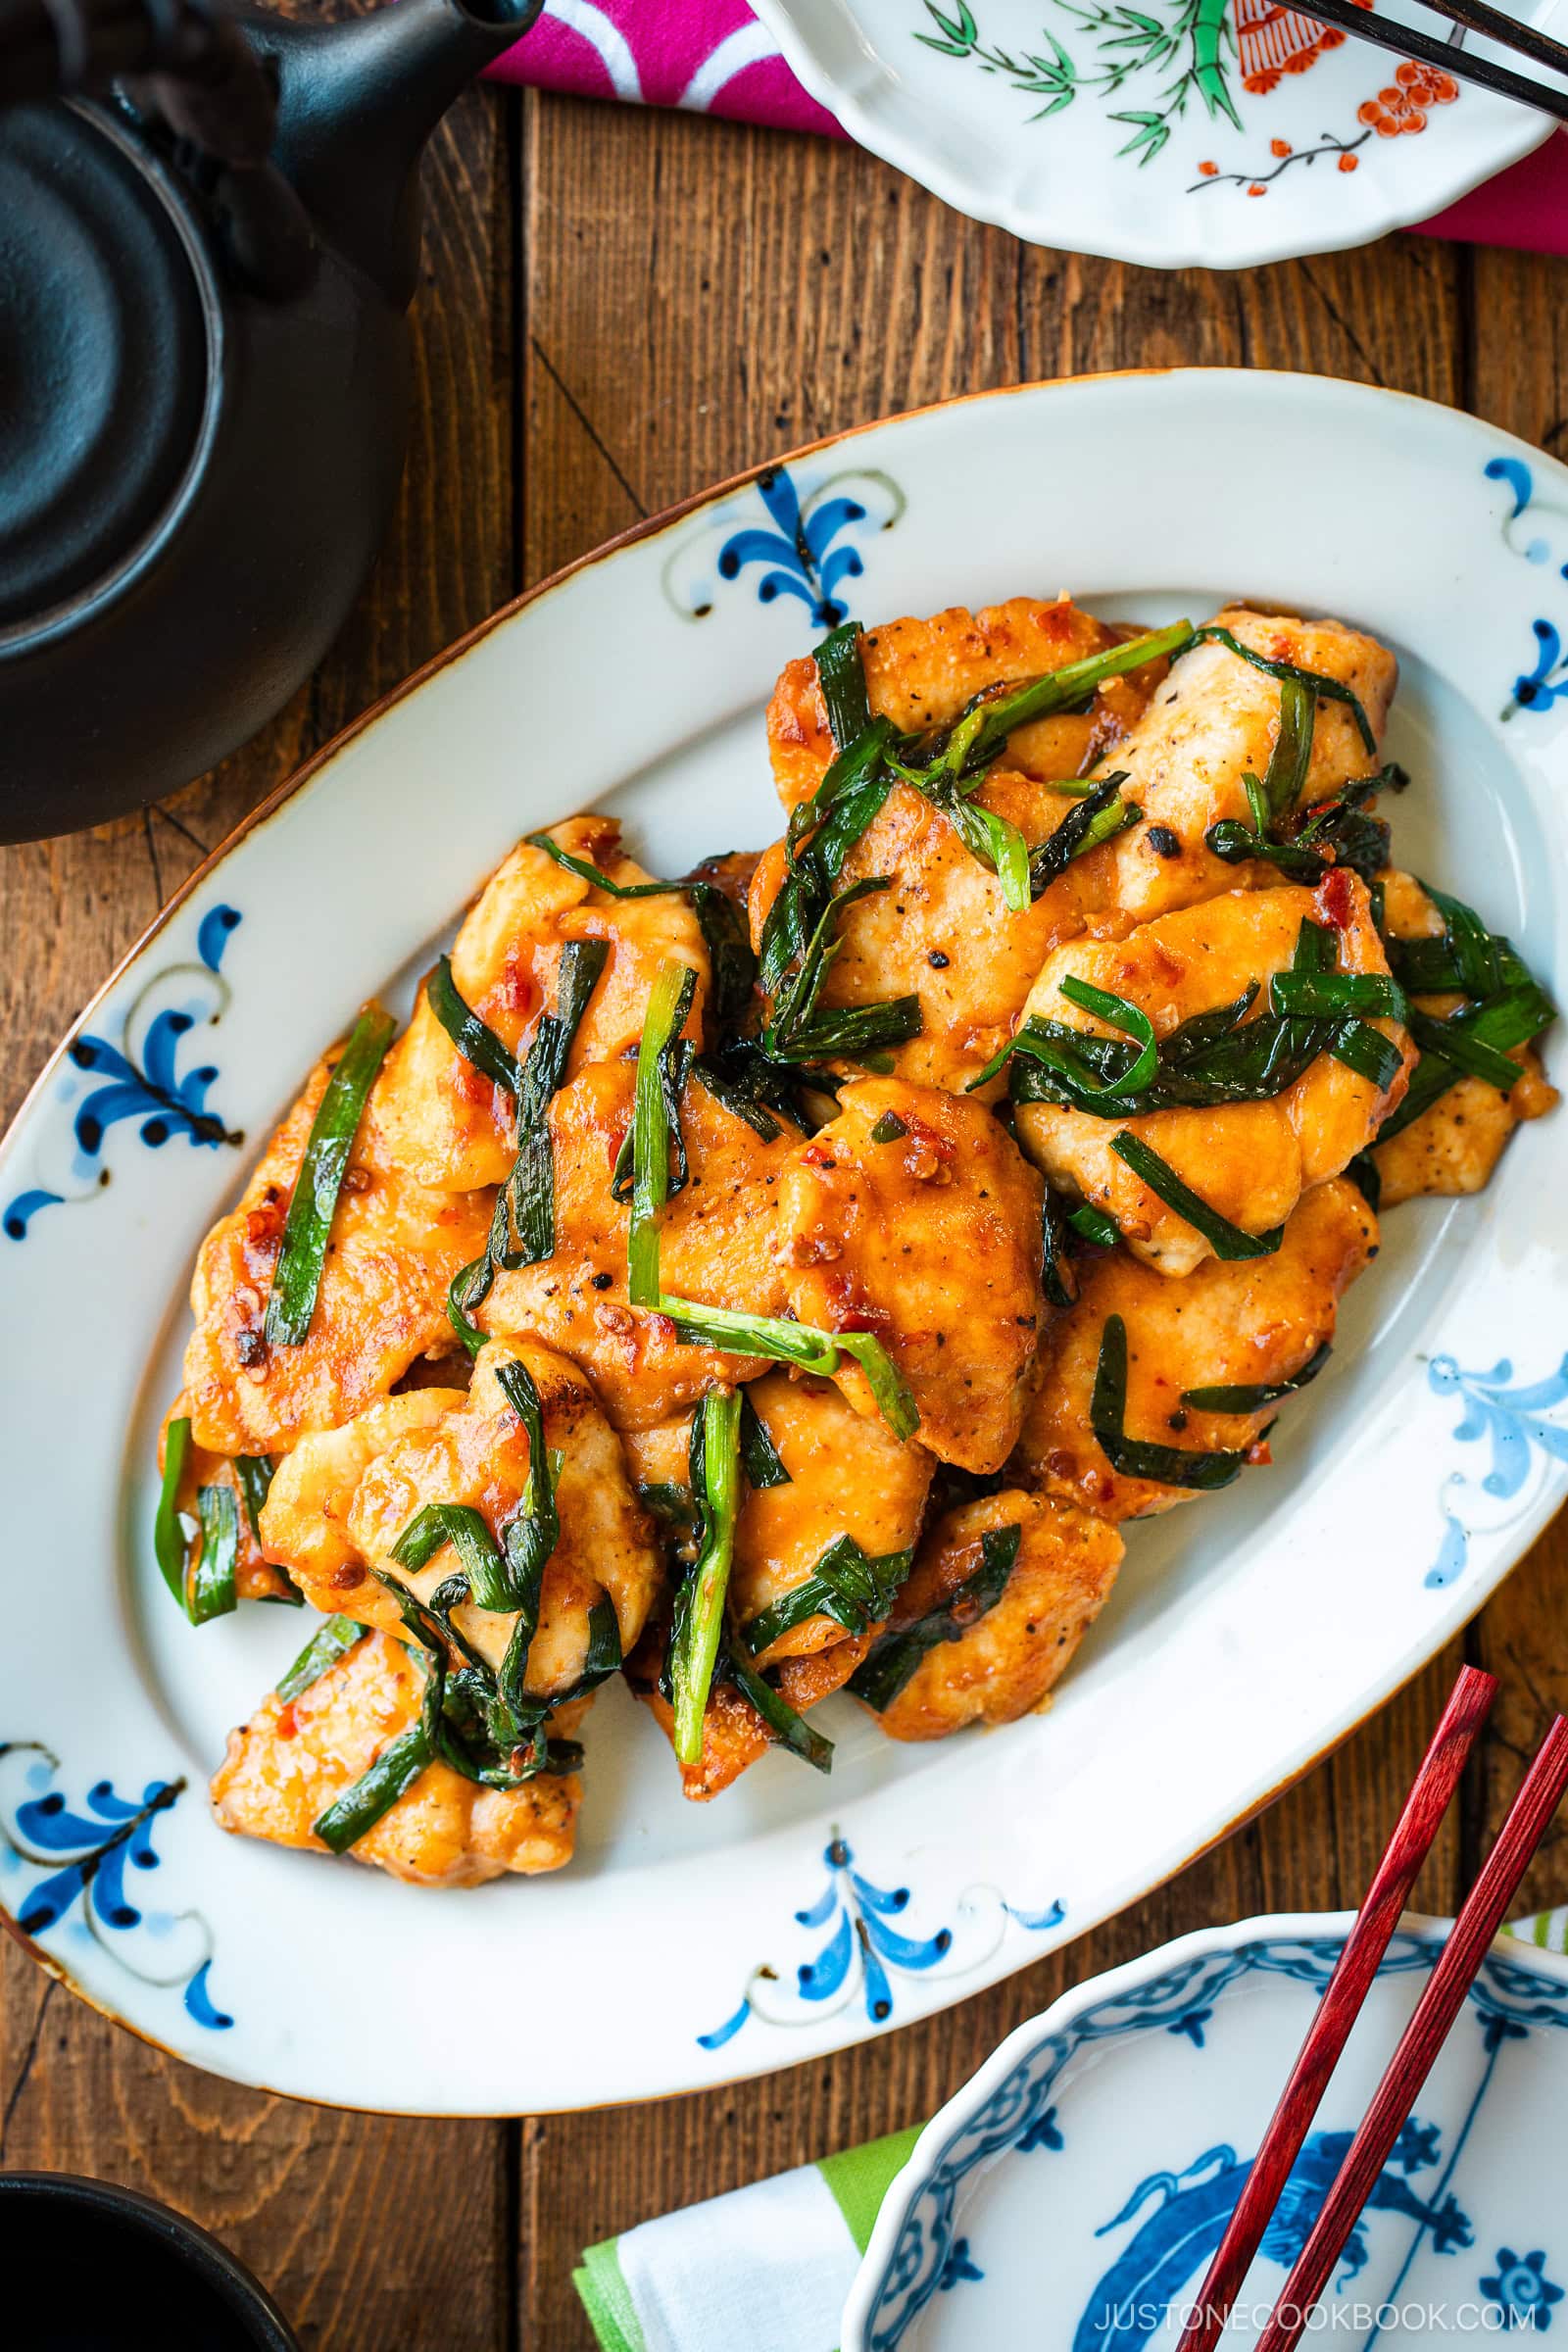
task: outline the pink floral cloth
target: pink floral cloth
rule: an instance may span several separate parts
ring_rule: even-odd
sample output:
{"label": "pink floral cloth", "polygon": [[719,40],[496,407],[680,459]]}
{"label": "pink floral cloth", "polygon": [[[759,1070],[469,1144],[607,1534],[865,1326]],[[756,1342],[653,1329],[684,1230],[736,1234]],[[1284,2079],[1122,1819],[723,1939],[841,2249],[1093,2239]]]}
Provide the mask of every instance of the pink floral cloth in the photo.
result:
{"label": "pink floral cloth", "polygon": [[[500,78],[589,96],[702,111],[757,122],[843,137],[839,122],[810,98],[784,65],[769,34],[742,0],[549,0],[545,14],[529,35],[492,71]],[[1560,131],[1528,158],[1422,226],[1445,237],[1556,253],[1568,252],[1568,148]]]}

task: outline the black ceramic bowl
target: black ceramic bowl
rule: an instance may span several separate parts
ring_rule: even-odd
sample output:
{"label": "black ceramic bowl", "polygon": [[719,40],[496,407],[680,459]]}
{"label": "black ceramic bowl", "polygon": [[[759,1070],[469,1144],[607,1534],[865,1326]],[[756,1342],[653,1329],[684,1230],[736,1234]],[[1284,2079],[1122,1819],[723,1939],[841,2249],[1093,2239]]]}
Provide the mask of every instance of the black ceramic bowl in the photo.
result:
{"label": "black ceramic bowl", "polygon": [[139,2193],[90,2179],[46,2173],[0,2174],[0,2278],[7,2280],[14,2309],[32,2312],[13,2341],[29,2352],[121,2352],[128,2345],[155,2342],[186,2352],[300,2352],[297,2340],[265,2289],[218,2240],[181,2216]]}

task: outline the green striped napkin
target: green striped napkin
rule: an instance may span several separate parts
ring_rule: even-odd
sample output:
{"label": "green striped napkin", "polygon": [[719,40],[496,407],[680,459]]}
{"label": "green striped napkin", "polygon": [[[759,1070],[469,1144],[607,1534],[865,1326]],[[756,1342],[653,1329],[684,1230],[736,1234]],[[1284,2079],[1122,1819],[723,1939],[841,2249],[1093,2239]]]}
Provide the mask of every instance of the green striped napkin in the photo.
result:
{"label": "green striped napkin", "polygon": [[843,2307],[885,2192],[916,2142],[917,2127],[655,2220],[586,2251],[574,2281],[604,2352],[835,2352]]}
{"label": "green striped napkin", "polygon": [[[587,2250],[573,2279],[604,2352],[836,2352],[843,2306],[883,2198],[919,2135],[912,2129],[657,2219]],[[1510,1924],[1507,1935],[1541,1949],[1568,1954],[1568,1905]]]}

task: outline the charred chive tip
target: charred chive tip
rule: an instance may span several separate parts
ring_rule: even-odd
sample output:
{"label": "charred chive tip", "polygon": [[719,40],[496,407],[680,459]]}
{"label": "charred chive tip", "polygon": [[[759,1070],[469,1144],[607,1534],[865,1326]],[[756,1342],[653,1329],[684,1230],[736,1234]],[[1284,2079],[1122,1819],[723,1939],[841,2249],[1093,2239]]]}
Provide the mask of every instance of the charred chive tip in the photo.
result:
{"label": "charred chive tip", "polygon": [[394,1034],[395,1024],[390,1014],[373,1005],[361,1014],[331,1073],[314,1118],[285,1219],[264,1323],[268,1345],[303,1346],[309,1334],[329,1243],[335,1208],[367,1100]]}
{"label": "charred chive tip", "polygon": [[1182,853],[1182,845],[1179,837],[1171,827],[1162,823],[1152,823],[1148,828],[1145,839],[1152,851],[1163,859],[1178,858]]}
{"label": "charred chive tip", "polygon": [[1184,1222],[1191,1224],[1207,1240],[1217,1258],[1227,1262],[1256,1258],[1276,1253],[1281,1246],[1283,1227],[1253,1236],[1235,1225],[1188,1186],[1168,1163],[1142,1138],[1124,1129],[1112,1139],[1110,1149],[1150,1190]]}
{"label": "charred chive tip", "polygon": [[1230,1484],[1240,1473],[1247,1459],[1245,1451],[1190,1451],[1129,1438],[1125,1431],[1128,1350],[1125,1325],[1119,1314],[1107,1316],[1102,1331],[1090,1410],[1091,1429],[1104,1456],[1119,1475],[1166,1486],[1211,1492]]}
{"label": "charred chive tip", "polygon": [[996,1606],[1006,1589],[1020,1546],[1022,1530],[1018,1524],[983,1532],[980,1565],[955,1589],[942,1605],[908,1627],[882,1636],[849,1681],[848,1690],[875,1711],[883,1712],[905,1688],[928,1651],[958,1640]]}
{"label": "charred chive tip", "polygon": [[1295,1375],[1278,1383],[1226,1385],[1197,1388],[1182,1392],[1182,1403],[1204,1410],[1243,1414],[1255,1413],[1308,1386],[1324,1368],[1332,1352],[1330,1342],[1321,1342]]}
{"label": "charred chive tip", "polygon": [[870,1141],[880,1146],[906,1138],[909,1131],[907,1125],[895,1111],[887,1110],[880,1115],[870,1129]]}

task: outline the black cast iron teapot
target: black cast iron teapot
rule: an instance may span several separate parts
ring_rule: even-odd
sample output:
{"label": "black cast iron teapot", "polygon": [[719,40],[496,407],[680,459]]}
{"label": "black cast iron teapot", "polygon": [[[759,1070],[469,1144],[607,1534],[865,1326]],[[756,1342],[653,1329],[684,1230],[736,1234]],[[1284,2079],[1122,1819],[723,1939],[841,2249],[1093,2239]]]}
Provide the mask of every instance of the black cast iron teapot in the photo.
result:
{"label": "black cast iron teapot", "polygon": [[205,0],[0,0],[0,840],[25,840],[105,820],[190,780],[257,730],[312,671],[339,628],[383,535],[404,459],[410,373],[407,319],[418,261],[418,160],[428,133],[465,83],[533,24],[543,0],[404,0],[368,18],[308,25]]}

